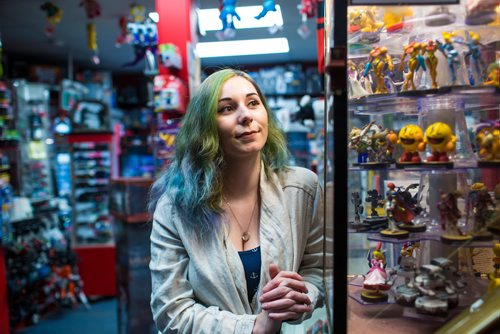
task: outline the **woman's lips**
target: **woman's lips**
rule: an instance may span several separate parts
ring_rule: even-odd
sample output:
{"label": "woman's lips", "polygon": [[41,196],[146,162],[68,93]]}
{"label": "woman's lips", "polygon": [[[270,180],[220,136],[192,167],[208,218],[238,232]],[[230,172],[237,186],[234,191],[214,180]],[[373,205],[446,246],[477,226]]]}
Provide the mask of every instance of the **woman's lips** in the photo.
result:
{"label": "woman's lips", "polygon": [[238,139],[251,136],[254,134],[258,133],[258,131],[248,131],[243,133],[242,133],[236,136],[237,140]]}

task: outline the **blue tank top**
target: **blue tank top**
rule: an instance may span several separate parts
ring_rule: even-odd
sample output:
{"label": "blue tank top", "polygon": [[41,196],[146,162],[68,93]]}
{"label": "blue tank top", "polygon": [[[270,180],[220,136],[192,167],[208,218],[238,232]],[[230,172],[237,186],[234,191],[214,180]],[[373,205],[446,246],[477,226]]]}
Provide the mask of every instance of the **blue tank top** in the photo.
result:
{"label": "blue tank top", "polygon": [[260,246],[250,250],[238,252],[244,268],[246,280],[247,288],[247,296],[250,303],[258,289],[260,280],[261,262],[261,257]]}

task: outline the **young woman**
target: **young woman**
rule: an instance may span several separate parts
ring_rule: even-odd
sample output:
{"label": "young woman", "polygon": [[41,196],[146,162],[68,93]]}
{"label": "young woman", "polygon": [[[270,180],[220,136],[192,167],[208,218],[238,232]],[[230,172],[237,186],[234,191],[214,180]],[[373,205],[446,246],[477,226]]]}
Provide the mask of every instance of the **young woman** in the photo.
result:
{"label": "young woman", "polygon": [[279,331],[283,321],[299,322],[308,317],[314,308],[322,305],[324,292],[322,278],[323,256],[323,195],[317,176],[307,169],[287,166],[288,154],[284,137],[258,86],[246,73],[231,69],[224,69],[210,75],[201,85],[192,98],[175,143],[175,157],[165,172],[154,184],[151,191],[150,209],[153,214],[153,228],[151,236],[152,312],[158,328],[162,333],[274,333]]}

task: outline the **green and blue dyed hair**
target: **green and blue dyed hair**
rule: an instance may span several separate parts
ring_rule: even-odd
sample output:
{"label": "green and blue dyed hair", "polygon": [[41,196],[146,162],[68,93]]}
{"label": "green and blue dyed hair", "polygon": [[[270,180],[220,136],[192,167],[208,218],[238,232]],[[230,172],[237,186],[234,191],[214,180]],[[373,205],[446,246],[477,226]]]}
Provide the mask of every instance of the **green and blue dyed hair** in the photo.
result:
{"label": "green and blue dyed hair", "polygon": [[268,114],[268,138],[261,152],[261,157],[266,173],[272,171],[279,173],[284,170],[288,161],[288,152],[285,138],[278,125],[276,117],[269,107],[260,89],[252,78],[245,72],[233,69],[223,69],[212,74],[205,79],[191,99],[181,127],[175,141],[175,154],[172,162],[152,186],[148,206],[149,211],[152,215],[161,196],[169,197],[183,223],[197,239],[213,236],[220,227],[220,216],[223,210],[220,206],[223,188],[224,154],[220,145],[216,120],[218,103],[223,86],[228,79],[239,75],[252,83],[260,97]]}

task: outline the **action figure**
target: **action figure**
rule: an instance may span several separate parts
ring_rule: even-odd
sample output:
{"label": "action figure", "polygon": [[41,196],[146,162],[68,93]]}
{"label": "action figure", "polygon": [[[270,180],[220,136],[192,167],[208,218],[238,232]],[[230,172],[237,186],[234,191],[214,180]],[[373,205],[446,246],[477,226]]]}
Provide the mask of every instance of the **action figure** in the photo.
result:
{"label": "action figure", "polygon": [[478,154],[479,160],[478,165],[489,165],[493,164],[496,165],[500,164],[500,121],[496,121],[498,122],[481,124],[476,128],[476,139],[478,146]]}
{"label": "action figure", "polygon": [[360,33],[359,43],[366,43],[370,44],[378,42],[380,39],[380,32],[383,27],[383,22],[378,21],[376,18],[376,6],[370,7],[353,7],[349,8],[348,14],[349,26],[349,33]]}
{"label": "action figure", "polygon": [[384,302],[388,300],[388,295],[382,292],[390,289],[393,283],[390,279],[392,277],[386,271],[386,262],[385,257],[381,249],[381,242],[378,242],[376,249],[373,251],[373,255],[369,250],[367,258],[370,269],[364,278],[363,287],[366,290],[361,293],[361,299],[367,302]]}
{"label": "action figure", "polygon": [[386,193],[386,202],[385,207],[388,220],[388,228],[384,230],[380,231],[380,233],[382,236],[394,238],[405,238],[409,235],[409,231],[399,229],[396,223],[398,219],[402,219],[403,213],[402,215],[401,199],[398,199],[398,193],[399,189],[391,181],[387,185],[388,189]]}
{"label": "action figure", "polygon": [[221,0],[219,20],[220,19],[222,23],[222,29],[219,33],[218,37],[221,39],[224,39],[224,37],[231,38],[235,36],[234,18],[241,20],[239,16],[236,11],[236,0]]}
{"label": "action figure", "polygon": [[419,144],[418,151],[424,151],[428,143],[432,152],[431,156],[427,158],[426,162],[434,164],[450,164],[450,160],[448,156],[449,153],[455,151],[456,137],[448,124],[441,122],[435,122],[427,127],[423,142]]}
{"label": "action figure", "polygon": [[351,60],[347,60],[348,84],[348,95],[350,99],[356,99],[365,96],[369,94],[358,79],[358,72],[356,64]]}
{"label": "action figure", "polygon": [[437,81],[436,79],[437,75],[437,71],[438,59],[435,54],[437,47],[436,43],[432,40],[429,40],[425,46],[424,52],[425,56],[425,62],[429,71],[432,83],[431,86],[432,89],[437,89],[438,87]]}
{"label": "action figure", "polygon": [[402,90],[405,91],[410,89],[415,90],[416,88],[414,81],[414,77],[417,72],[421,69],[426,72],[426,68],[424,58],[422,55],[422,51],[424,50],[424,44],[414,41],[404,46],[404,50],[403,54],[401,58],[400,69],[402,72],[404,69],[404,62],[407,55],[409,55],[408,66],[409,71],[402,86]]}
{"label": "action figure", "polygon": [[418,263],[417,256],[417,249],[421,246],[416,242],[408,241],[403,244],[398,261],[397,277],[404,277],[404,284],[400,285],[395,288],[395,302],[404,306],[413,306],[415,299],[420,295],[419,291],[415,286],[415,278],[417,274]]}
{"label": "action figure", "polygon": [[447,193],[442,193],[440,200],[437,205],[439,212],[440,221],[443,232],[441,236],[441,240],[447,242],[463,242],[471,240],[472,236],[466,234],[458,227],[458,222],[462,215],[458,207],[457,202],[458,198],[462,197],[462,193],[458,191]]}
{"label": "action figure", "polygon": [[358,227],[361,223],[360,215],[362,214],[364,210],[360,196],[359,192],[354,192],[352,193],[351,194],[351,203],[353,204],[354,208],[354,220],[353,225]]}
{"label": "action figure", "polygon": [[484,62],[481,57],[481,46],[479,33],[471,32],[466,31],[465,33],[467,37],[467,42],[455,41],[458,43],[466,45],[468,49],[464,56],[465,59],[469,58],[469,66],[468,70],[469,74],[469,81],[471,85],[481,85],[484,81],[486,75],[485,70],[485,66]]}
{"label": "action figure", "polygon": [[486,187],[483,183],[473,183],[468,194],[466,206],[467,210],[467,221],[470,212],[472,212],[474,221],[472,230],[473,238],[476,240],[491,240],[494,236],[486,230],[487,224],[490,219],[493,215],[495,207],[495,204]]}
{"label": "action figure", "polygon": [[370,51],[370,57],[363,74],[363,77],[367,77],[370,71],[373,71],[375,78],[375,82],[376,88],[374,93],[377,94],[389,93],[388,87],[385,82],[385,77],[388,71],[392,72],[394,68],[393,62],[391,57],[388,53],[387,47],[381,47],[379,46]]}
{"label": "action figure", "polygon": [[443,32],[443,37],[444,43],[442,43],[438,40],[436,40],[437,45],[440,50],[447,60],[448,67],[451,79],[451,85],[457,84],[457,74],[460,67],[460,62],[459,55],[458,51],[454,47],[452,38],[456,35],[450,32]]}
{"label": "action figure", "polygon": [[254,18],[258,20],[259,20],[265,16],[269,11],[276,11],[275,2],[274,0],[264,0],[262,4],[262,11]]}
{"label": "action figure", "polygon": [[397,143],[402,147],[403,151],[401,156],[397,165],[417,165],[421,163],[421,159],[419,155],[418,149],[419,145],[423,142],[424,138],[424,134],[422,129],[418,125],[410,124],[403,127],[400,131],[398,135]]}

